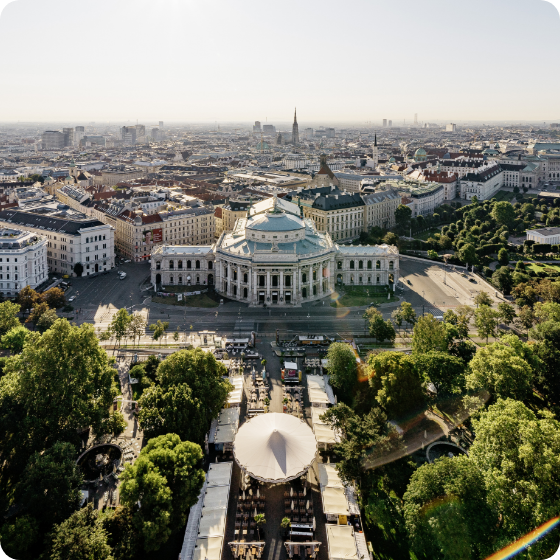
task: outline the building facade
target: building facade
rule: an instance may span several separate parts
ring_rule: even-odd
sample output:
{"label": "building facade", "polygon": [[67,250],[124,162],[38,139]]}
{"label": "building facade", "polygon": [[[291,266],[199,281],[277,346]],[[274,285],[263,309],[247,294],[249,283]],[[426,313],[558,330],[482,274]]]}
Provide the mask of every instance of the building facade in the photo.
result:
{"label": "building facade", "polygon": [[227,298],[254,305],[293,306],[323,298],[333,293],[337,282],[350,285],[391,286],[398,282],[399,266],[399,255],[396,247],[385,245],[369,247],[353,246],[341,247],[334,243],[327,232],[318,231],[313,220],[302,218],[297,205],[274,197],[258,203],[251,208],[249,217],[238,219],[232,232],[224,232],[215,244],[204,247],[182,246],[159,246],[152,253],[151,281],[157,290],[162,286],[186,284],[210,285]]}
{"label": "building facade", "polygon": [[6,296],[14,296],[27,285],[34,289],[48,278],[47,251],[47,241],[44,237],[31,232],[13,228],[1,228],[0,233],[0,292]]}

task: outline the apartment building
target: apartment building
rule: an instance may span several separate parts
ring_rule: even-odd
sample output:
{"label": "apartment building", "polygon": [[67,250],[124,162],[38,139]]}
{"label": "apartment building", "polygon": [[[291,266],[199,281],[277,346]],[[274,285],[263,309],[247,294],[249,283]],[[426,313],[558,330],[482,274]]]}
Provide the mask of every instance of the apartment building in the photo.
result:
{"label": "apartment building", "polygon": [[229,200],[227,204],[222,209],[222,231],[228,232],[233,230],[237,219],[247,217],[247,212],[251,205],[251,200],[238,200]]}
{"label": "apartment building", "polygon": [[76,213],[73,217],[62,217],[60,212],[53,211],[43,208],[36,208],[35,211],[6,210],[0,211],[0,226],[7,228],[16,227],[21,230],[28,231],[47,239],[47,265],[51,272],[75,276],[75,265],[80,262],[85,276],[108,270],[114,267],[114,229],[110,226],[99,221]]}

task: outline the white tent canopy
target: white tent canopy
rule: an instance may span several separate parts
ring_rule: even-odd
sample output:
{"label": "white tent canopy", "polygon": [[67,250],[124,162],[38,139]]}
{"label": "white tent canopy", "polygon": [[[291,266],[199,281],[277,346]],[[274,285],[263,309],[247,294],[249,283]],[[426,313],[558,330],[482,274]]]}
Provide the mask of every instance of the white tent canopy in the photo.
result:
{"label": "white tent canopy", "polygon": [[333,525],[326,525],[327,531],[327,537],[329,549],[329,560],[357,560],[358,558],[353,529],[349,526]]}
{"label": "white tent canopy", "polygon": [[223,539],[222,537],[211,537],[197,540],[193,556],[193,560],[221,560]]}
{"label": "white tent canopy", "polygon": [[298,477],[305,473],[311,465],[315,458],[317,446],[314,434],[308,425],[292,415],[277,413],[269,413],[254,417],[240,428],[237,434],[234,445],[234,456],[241,468],[253,477],[266,482],[277,483],[284,482]]}

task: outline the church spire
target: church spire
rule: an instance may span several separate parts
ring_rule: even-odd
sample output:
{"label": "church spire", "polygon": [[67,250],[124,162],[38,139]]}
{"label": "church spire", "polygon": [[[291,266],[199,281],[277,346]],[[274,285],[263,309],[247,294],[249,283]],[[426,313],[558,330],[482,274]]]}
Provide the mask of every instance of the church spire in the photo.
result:
{"label": "church spire", "polygon": [[374,136],[374,145],[375,147],[377,146],[377,142],[376,133]]}
{"label": "church spire", "polygon": [[295,107],[294,114],[294,124],[297,124],[297,110]]}

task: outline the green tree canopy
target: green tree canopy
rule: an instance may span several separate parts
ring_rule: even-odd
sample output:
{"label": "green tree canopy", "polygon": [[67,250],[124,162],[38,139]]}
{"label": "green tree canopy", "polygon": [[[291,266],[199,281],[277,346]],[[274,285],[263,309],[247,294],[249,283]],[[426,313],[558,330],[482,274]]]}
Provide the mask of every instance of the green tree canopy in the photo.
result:
{"label": "green tree canopy", "polygon": [[17,316],[20,311],[20,304],[15,304],[9,301],[5,301],[0,303],[0,336],[4,335],[10,330],[15,327],[19,326],[21,324]]}
{"label": "green tree canopy", "polygon": [[40,295],[33,289],[29,286],[25,286],[18,294],[16,301],[20,305],[22,312],[28,312],[32,308],[38,303],[40,299]]}
{"label": "green tree canopy", "polygon": [[205,478],[205,473],[199,466],[203,458],[201,447],[189,441],[183,442],[178,435],[171,433],[152,438],[141,452],[134,465],[127,465],[121,477],[121,502],[133,510],[133,524],[144,537],[144,546],[147,551],[155,550],[165,543],[173,531],[177,530],[185,524],[189,508],[196,503]]}
{"label": "green tree canopy", "polygon": [[491,213],[492,218],[499,224],[507,226],[511,224],[516,218],[515,211],[511,203],[505,201],[501,201],[494,204]]}
{"label": "green tree canopy", "polygon": [[499,264],[503,266],[507,266],[509,263],[509,255],[507,249],[503,248],[501,248],[498,252],[498,260]]}
{"label": "green tree canopy", "polygon": [[467,382],[467,388],[472,389],[486,388],[495,396],[504,398],[509,397],[523,399],[529,394],[532,388],[533,376],[533,369],[523,356],[519,355],[515,348],[500,342],[496,342],[479,350],[469,364],[469,371],[466,378]]}
{"label": "green tree canopy", "polygon": [[476,249],[472,243],[465,243],[460,249],[458,255],[460,260],[468,265],[472,265],[478,263],[478,258],[476,254]]}
{"label": "green tree canopy", "polygon": [[486,305],[480,305],[475,312],[475,324],[478,331],[478,335],[482,338],[486,338],[487,343],[489,336],[495,336],[498,323],[499,312]]}
{"label": "green tree canopy", "polygon": [[125,308],[121,308],[112,318],[111,322],[108,329],[115,338],[120,347],[121,339],[124,338],[130,334],[129,331],[132,320],[132,317]]}
{"label": "green tree canopy", "polygon": [[64,291],[60,288],[54,287],[43,293],[41,297],[42,301],[46,302],[50,308],[55,309],[63,307],[66,305],[66,300]]}
{"label": "green tree canopy", "polygon": [[424,316],[419,318],[414,326],[412,342],[412,350],[414,354],[420,354],[428,352],[432,350],[441,351],[447,351],[448,347],[448,335],[444,325],[430,314]]}
{"label": "green tree canopy", "polygon": [[355,355],[351,346],[345,343],[339,342],[335,342],[329,346],[327,354],[329,377],[331,385],[336,389],[340,397],[345,400],[351,396],[353,389],[357,382],[357,364]]}
{"label": "green tree canopy", "polygon": [[478,306],[484,305],[489,306],[493,305],[493,301],[489,295],[486,291],[480,291],[474,298],[474,303]]}
{"label": "green tree canopy", "polygon": [[[539,417],[522,403],[511,399],[499,400],[472,422],[477,436],[470,450],[470,457],[484,475],[488,494],[488,504],[501,515],[502,542],[497,543],[496,548],[508,544],[558,514],[558,504],[560,500],[560,481],[557,475],[560,470],[560,423],[548,412],[541,412]],[[540,547],[553,553],[559,547],[557,542],[543,542]],[[534,557],[546,557],[551,555],[537,555]],[[532,547],[532,554],[539,552]]]}
{"label": "green tree canopy", "polygon": [[198,349],[182,350],[171,355],[159,365],[156,375],[156,385],[146,388],[139,400],[140,407],[139,422],[143,430],[151,437],[169,433],[177,433],[181,439],[202,444],[212,419],[216,417],[226,402],[231,385],[221,377],[226,373],[224,365],[219,363],[212,354]]}
{"label": "green tree canopy", "polygon": [[1,341],[2,347],[8,350],[13,354],[17,354],[22,351],[27,339],[33,334],[24,326],[20,325],[13,328],[1,337]]}
{"label": "green tree canopy", "polygon": [[404,498],[404,514],[413,549],[419,557],[450,560],[463,560],[483,558],[492,550],[491,545],[493,534],[492,528],[497,524],[497,516],[487,504],[485,482],[482,472],[465,456],[450,458],[442,458],[431,464],[424,464],[413,473]]}
{"label": "green tree canopy", "polygon": [[390,320],[384,320],[382,315],[375,307],[369,307],[363,317],[368,319],[368,327],[370,336],[381,342],[385,340],[392,342],[394,342],[396,335],[395,328]]}
{"label": "green tree canopy", "polygon": [[49,560],[113,560],[112,550],[107,541],[108,536],[98,511],[93,509],[92,503],[76,512],[63,522],[56,526],[52,534],[52,542],[50,548]]}
{"label": "green tree canopy", "polygon": [[509,295],[513,286],[513,278],[511,270],[508,266],[500,266],[492,275],[492,283],[501,291],[506,295]]}
{"label": "green tree canopy", "polygon": [[[41,314],[36,323],[36,327],[40,332],[44,332],[52,327],[58,318],[56,310],[49,308]],[[33,316],[33,313],[30,315]]]}
{"label": "green tree canopy", "polygon": [[399,352],[384,352],[370,355],[368,362],[373,374],[368,382],[376,394],[376,400],[385,411],[389,419],[395,419],[424,405],[426,398],[414,358]]}
{"label": "green tree canopy", "polygon": [[507,326],[508,326],[513,322],[517,315],[516,314],[514,307],[506,302],[500,302],[498,305],[498,312],[500,320]]}
{"label": "green tree canopy", "polygon": [[397,228],[401,231],[405,231],[410,226],[410,222],[412,214],[412,210],[407,206],[400,204],[397,208],[395,212],[395,219]]}
{"label": "green tree canopy", "polygon": [[419,374],[423,376],[424,380],[432,382],[437,389],[438,393],[445,394],[460,393],[465,385],[465,364],[462,359],[444,352],[434,351],[430,351],[423,354],[415,354],[414,358]]}

